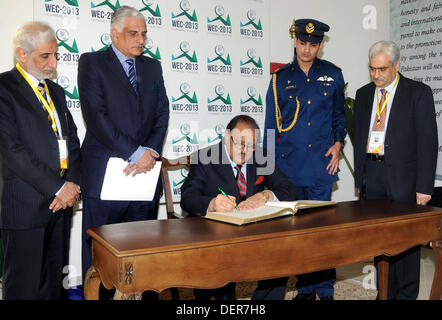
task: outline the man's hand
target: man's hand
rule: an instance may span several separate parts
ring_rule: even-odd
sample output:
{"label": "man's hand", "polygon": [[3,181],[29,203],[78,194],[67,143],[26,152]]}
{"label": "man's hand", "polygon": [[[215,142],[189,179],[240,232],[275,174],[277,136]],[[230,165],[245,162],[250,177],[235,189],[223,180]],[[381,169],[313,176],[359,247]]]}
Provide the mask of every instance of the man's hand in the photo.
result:
{"label": "man's hand", "polygon": [[226,212],[230,212],[234,210],[236,205],[236,198],[233,196],[228,195],[226,196],[219,194],[219,195],[211,200],[208,207],[208,211]]}
{"label": "man's hand", "polygon": [[[268,199],[264,196],[263,192],[260,192],[248,198],[244,201],[239,204],[238,207],[241,210],[249,210],[258,208],[264,206]],[[269,196],[269,201],[273,200],[273,194],[270,192],[266,192]]]}
{"label": "man's hand", "polygon": [[66,209],[69,205],[69,207],[73,207],[78,200],[80,196],[81,191],[79,186],[71,182],[67,181],[64,185],[59,194],[55,196],[55,197],[49,207],[50,210],[54,213],[61,209]]}
{"label": "man's hand", "polygon": [[146,149],[143,155],[136,163],[132,164],[128,164],[124,170],[123,171],[126,176],[130,175],[134,176],[140,173],[146,173],[146,172],[151,170],[155,165],[156,161],[153,157],[158,158],[159,156],[158,154],[148,149]]}
{"label": "man's hand", "polygon": [[416,193],[416,201],[418,205],[426,205],[431,199],[431,195],[424,194],[420,193]]}
{"label": "man's hand", "polygon": [[339,164],[339,158],[341,150],[342,145],[341,142],[337,141],[333,146],[329,148],[329,149],[325,155],[325,157],[327,157],[332,154],[332,158],[326,168],[326,169],[330,175],[334,175],[338,170]]}

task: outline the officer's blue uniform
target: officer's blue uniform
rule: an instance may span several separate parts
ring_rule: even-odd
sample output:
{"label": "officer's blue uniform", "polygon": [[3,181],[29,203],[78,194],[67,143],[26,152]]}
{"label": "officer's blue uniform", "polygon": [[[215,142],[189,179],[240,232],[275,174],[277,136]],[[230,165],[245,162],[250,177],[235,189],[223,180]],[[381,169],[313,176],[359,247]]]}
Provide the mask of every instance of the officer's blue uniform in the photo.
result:
{"label": "officer's blue uniform", "polygon": [[[281,127],[285,129],[292,123],[297,109],[296,97],[300,100],[300,107],[297,121],[293,128],[287,132],[282,132],[278,138],[275,110],[275,104],[272,80],[267,93],[266,103],[265,135],[268,129],[275,129],[276,149],[276,164],[290,179],[298,187],[317,187],[329,185],[338,180],[337,175],[330,175],[326,169],[332,156],[325,157],[326,152],[337,141],[343,142],[346,136],[344,102],[344,88],[345,84],[341,70],[330,62],[316,58],[307,75],[301,70],[295,58],[293,62],[282,67],[276,71],[276,86],[278,102],[282,117],[280,123]],[[267,144],[267,135],[263,142]]]}
{"label": "officer's blue uniform", "polygon": [[[330,175],[326,169],[333,155],[324,157],[328,150],[337,141],[343,143],[346,135],[346,124],[344,106],[345,99],[344,92],[345,82],[340,68],[327,61],[315,58],[307,76],[300,68],[295,54],[294,61],[275,71],[277,99],[280,112],[279,126],[283,129],[289,128],[295,117],[299,99],[299,110],[297,120],[294,126],[286,132],[278,132],[277,119],[277,112],[275,108],[275,97],[272,77],[266,99],[266,110],[264,146],[268,146],[268,137],[275,139],[275,152],[276,164],[288,177],[298,189],[298,198],[312,200],[330,200],[333,182],[338,180],[337,174]],[[333,296],[333,286],[336,276],[335,268],[311,274],[298,276],[298,293],[309,294],[316,291],[320,297]],[[328,31],[329,27],[321,22],[314,20],[303,19],[296,22],[296,33],[299,40],[310,42],[317,42],[322,41],[323,32]],[[268,129],[276,130],[274,135],[269,134]]]}

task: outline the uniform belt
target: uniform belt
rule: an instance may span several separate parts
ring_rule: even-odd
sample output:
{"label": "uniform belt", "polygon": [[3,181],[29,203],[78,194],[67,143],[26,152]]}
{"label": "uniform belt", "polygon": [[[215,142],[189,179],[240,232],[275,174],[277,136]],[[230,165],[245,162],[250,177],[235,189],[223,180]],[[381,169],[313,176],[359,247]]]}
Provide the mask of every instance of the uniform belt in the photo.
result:
{"label": "uniform belt", "polygon": [[368,153],[366,155],[368,159],[372,160],[373,161],[378,161],[380,162],[385,160],[385,156],[383,155]]}

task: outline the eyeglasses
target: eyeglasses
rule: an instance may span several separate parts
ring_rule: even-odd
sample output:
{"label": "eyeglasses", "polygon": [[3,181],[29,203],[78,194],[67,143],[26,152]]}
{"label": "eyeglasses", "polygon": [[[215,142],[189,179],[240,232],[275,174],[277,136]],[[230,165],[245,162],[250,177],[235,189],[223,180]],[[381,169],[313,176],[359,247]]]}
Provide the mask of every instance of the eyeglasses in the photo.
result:
{"label": "eyeglasses", "polygon": [[134,39],[138,37],[140,34],[142,38],[142,39],[146,40],[147,36],[147,31],[140,32],[134,31],[130,30],[132,31],[127,31],[127,36],[128,34],[129,39]]}
{"label": "eyeglasses", "polygon": [[374,71],[378,70],[382,72],[385,72],[386,71],[393,66],[382,67],[374,68],[376,67],[369,66],[370,73],[371,72],[376,72]]}
{"label": "eyeglasses", "polygon": [[234,146],[238,148],[243,148],[247,151],[254,151],[256,147],[255,144],[247,144],[237,141],[234,140],[232,136],[231,135],[231,140]]}

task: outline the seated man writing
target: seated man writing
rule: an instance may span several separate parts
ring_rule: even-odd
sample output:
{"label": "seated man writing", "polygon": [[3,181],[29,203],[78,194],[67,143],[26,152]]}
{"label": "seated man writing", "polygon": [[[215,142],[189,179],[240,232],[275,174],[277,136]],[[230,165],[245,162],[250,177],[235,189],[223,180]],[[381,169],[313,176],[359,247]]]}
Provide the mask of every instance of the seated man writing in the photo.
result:
{"label": "seated man writing", "polygon": [[[268,201],[291,201],[296,200],[296,189],[284,174],[268,159],[262,163],[258,163],[256,145],[259,135],[259,127],[253,118],[245,115],[240,115],[233,118],[227,126],[224,138],[220,143],[201,150],[196,154],[198,157],[197,161],[192,161],[189,174],[181,189],[181,208],[191,215],[203,216],[209,211],[228,212],[236,210],[249,210],[263,206]],[[252,299],[257,300],[269,299],[273,300],[284,299],[287,278],[260,281]],[[208,299],[212,296],[221,300],[235,299],[235,283],[229,283],[226,287],[210,290],[202,290],[198,289],[194,291],[196,299]]]}

